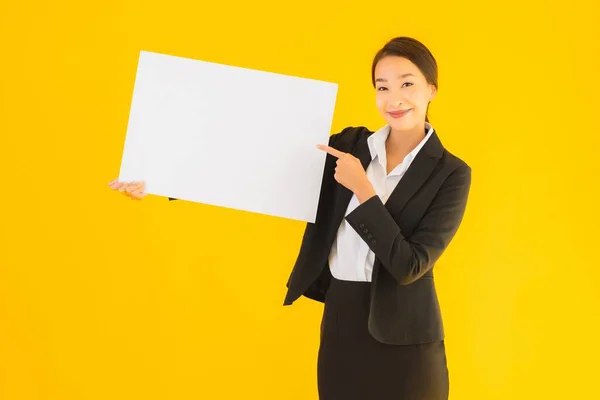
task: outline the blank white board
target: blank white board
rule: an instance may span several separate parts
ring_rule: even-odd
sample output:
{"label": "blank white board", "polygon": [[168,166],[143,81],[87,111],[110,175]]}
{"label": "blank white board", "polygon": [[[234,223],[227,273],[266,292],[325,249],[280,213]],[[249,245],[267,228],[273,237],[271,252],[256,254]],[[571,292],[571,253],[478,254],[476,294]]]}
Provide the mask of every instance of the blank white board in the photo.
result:
{"label": "blank white board", "polygon": [[328,144],[338,85],[333,83],[150,52],[140,51],[119,177],[123,181],[146,181],[146,193],[309,222],[315,222],[326,152],[315,148],[318,143]]}

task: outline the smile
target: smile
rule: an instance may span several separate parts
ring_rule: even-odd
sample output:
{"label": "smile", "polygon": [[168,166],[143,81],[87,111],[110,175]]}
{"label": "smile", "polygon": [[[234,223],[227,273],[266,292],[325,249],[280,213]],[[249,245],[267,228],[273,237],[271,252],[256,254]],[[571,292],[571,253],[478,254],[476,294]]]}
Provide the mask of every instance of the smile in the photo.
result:
{"label": "smile", "polygon": [[410,109],[406,110],[401,110],[387,113],[392,117],[395,118],[400,118],[402,117],[412,110],[413,109]]}

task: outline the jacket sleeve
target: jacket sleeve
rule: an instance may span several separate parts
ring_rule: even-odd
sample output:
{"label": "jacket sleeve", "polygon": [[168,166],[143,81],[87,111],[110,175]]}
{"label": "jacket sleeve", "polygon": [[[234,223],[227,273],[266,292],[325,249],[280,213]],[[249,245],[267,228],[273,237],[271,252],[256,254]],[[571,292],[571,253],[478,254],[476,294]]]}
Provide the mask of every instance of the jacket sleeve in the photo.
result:
{"label": "jacket sleeve", "polygon": [[433,199],[421,221],[409,237],[406,238],[378,195],[372,197],[362,203],[345,217],[347,221],[368,245],[382,264],[401,285],[411,284],[431,269],[447,247],[457,231],[464,215],[471,182],[471,169],[467,164],[463,163],[448,176]]}
{"label": "jacket sleeve", "polygon": [[[324,201],[324,194],[326,182],[326,176],[323,176],[320,189],[318,209],[317,212],[317,221],[314,223],[306,222],[301,242],[300,250],[296,259],[296,261],[286,285],[289,289],[289,284],[297,265],[302,265],[308,252],[310,247],[314,245],[313,240],[317,227],[316,227],[321,211],[321,207]],[[352,127],[346,127],[340,132],[330,135],[328,141],[328,145],[334,147],[340,136],[349,131]],[[327,157],[335,158],[332,155],[327,154]],[[324,173],[326,172],[326,168],[324,168]]]}

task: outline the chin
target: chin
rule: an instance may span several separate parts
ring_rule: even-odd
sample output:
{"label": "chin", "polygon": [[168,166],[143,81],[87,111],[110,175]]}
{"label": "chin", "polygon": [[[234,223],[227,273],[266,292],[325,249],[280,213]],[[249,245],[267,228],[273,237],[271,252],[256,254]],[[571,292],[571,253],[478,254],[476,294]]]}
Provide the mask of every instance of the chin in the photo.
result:
{"label": "chin", "polygon": [[395,131],[410,130],[414,125],[411,120],[404,120],[400,119],[388,118],[387,121],[388,125]]}

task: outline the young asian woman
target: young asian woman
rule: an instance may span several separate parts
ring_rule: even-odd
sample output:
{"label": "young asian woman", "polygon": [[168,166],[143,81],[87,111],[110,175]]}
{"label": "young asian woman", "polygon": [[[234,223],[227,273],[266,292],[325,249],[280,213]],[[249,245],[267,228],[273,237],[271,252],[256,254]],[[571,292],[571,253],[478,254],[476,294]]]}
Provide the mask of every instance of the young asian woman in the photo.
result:
{"label": "young asian woman", "polygon": [[449,376],[445,349],[443,324],[433,276],[433,267],[455,235],[463,219],[471,183],[471,167],[445,148],[427,116],[428,106],[437,93],[437,66],[434,57],[422,43],[408,36],[391,39],[376,55],[372,65],[372,78],[378,110],[387,123],[375,133],[364,127],[349,127],[330,137],[329,144],[317,146],[328,153],[315,223],[307,223],[300,250],[288,281],[284,305],[291,305],[300,295],[324,303],[317,367],[319,400],[384,400],[388,399],[427,400],[447,400],[449,393]]}

